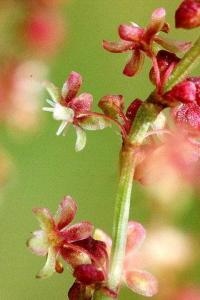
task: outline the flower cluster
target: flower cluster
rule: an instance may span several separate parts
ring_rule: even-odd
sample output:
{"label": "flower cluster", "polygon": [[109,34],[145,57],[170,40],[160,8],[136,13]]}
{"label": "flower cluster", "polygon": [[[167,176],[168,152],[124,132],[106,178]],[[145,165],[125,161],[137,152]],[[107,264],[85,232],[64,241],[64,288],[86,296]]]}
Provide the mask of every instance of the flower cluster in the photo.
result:
{"label": "flower cluster", "polygon": [[[75,201],[70,196],[66,196],[59,206],[54,217],[47,208],[35,208],[33,211],[39,221],[41,229],[33,232],[32,236],[28,241],[28,246],[33,253],[40,256],[47,256],[46,263],[36,276],[38,278],[47,278],[56,272],[61,274],[63,271],[62,259],[71,266],[73,276],[75,277],[75,281],[69,291],[68,295],[70,300],[75,300],[80,299],[87,300],[91,299],[95,291],[100,290],[105,294],[109,295],[114,298],[118,295],[116,292],[109,289],[107,285],[109,266],[109,259],[112,242],[110,238],[101,230],[96,230],[93,237],[93,225],[87,221],[83,221],[74,225],[70,225],[75,216],[77,208]],[[137,293],[147,296],[153,296],[157,291],[157,282],[155,278],[147,272],[139,270],[136,267],[132,268],[135,252],[141,245],[145,237],[145,230],[138,222],[130,222],[128,229],[127,247],[124,265],[125,267],[122,282],[126,283],[130,289]]]}
{"label": "flower cluster", "polygon": [[[75,149],[79,151],[85,147],[86,141],[86,130],[99,130],[111,125],[111,121],[118,126],[121,132],[123,142],[122,149],[132,157],[135,148],[137,152],[134,163],[135,170],[134,179],[144,184],[154,182],[168,195],[162,185],[163,181],[168,183],[167,187],[171,193],[179,179],[199,185],[199,179],[200,170],[199,166],[200,150],[199,138],[200,122],[200,77],[187,77],[183,80],[178,81],[168,89],[167,84],[172,74],[184,59],[176,55],[177,52],[187,52],[191,46],[190,42],[173,41],[159,36],[160,32],[169,33],[169,26],[165,19],[166,14],[164,8],[158,8],[153,13],[149,24],[145,29],[134,23],[119,26],[119,35],[121,40],[117,42],[103,41],[103,47],[107,50],[114,53],[131,52],[131,58],[125,67],[123,73],[128,76],[133,76],[141,69],[145,55],[151,59],[152,65],[149,76],[151,81],[156,87],[155,91],[144,101],[136,98],[124,111],[125,103],[123,95],[107,95],[101,98],[98,104],[103,113],[92,112],[93,96],[88,93],[78,94],[82,84],[82,78],[80,74],[72,71],[61,89],[50,82],[44,83],[51,99],[47,99],[48,107],[44,107],[43,110],[52,113],[54,119],[61,122],[56,135],[65,134],[68,125],[74,126],[77,137]],[[29,247],[35,254],[48,257],[44,268],[38,273],[37,278],[47,278],[55,272],[61,273],[63,269],[61,259],[70,266],[75,281],[69,291],[68,296],[70,300],[93,300],[96,293],[101,293],[110,298],[117,298],[121,284],[125,284],[136,293],[150,297],[157,293],[158,285],[153,275],[141,269],[137,252],[145,238],[145,231],[142,225],[136,222],[130,221],[128,227],[125,254],[122,258],[123,266],[122,275],[114,288],[109,286],[109,281],[111,274],[112,257],[111,253],[112,241],[104,232],[98,229],[93,233],[93,225],[88,222],[81,222],[75,225],[69,225],[73,219],[77,209],[75,201],[68,195],[61,203],[54,218],[47,208],[38,208],[33,210],[40,223],[41,230],[35,231],[28,243]],[[176,27],[193,28],[199,26],[199,1],[191,0],[184,0],[176,12]],[[174,242],[173,235],[185,246],[182,236],[167,229],[164,235],[170,234],[166,243]],[[174,255],[168,265],[179,264],[181,260],[180,255]],[[48,32],[45,27],[40,31],[42,39],[46,40]],[[33,37],[38,28],[38,22],[33,27]],[[141,134],[142,138],[133,140],[135,132],[137,137]],[[121,233],[125,234],[126,223]],[[155,249],[154,238],[151,247]],[[156,236],[163,237],[159,232]],[[45,0],[39,0],[45,5]],[[128,174],[132,179],[133,173]],[[124,190],[120,186],[120,192]]]}

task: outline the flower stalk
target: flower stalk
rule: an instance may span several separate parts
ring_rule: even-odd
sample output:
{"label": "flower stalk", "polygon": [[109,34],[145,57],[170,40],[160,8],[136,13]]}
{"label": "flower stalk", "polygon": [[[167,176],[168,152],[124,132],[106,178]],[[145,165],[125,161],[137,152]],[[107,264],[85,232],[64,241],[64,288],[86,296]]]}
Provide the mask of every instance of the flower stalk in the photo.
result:
{"label": "flower stalk", "polygon": [[[143,142],[151,124],[156,118],[161,109],[163,109],[156,104],[150,103],[145,103],[139,110],[136,117],[127,139],[130,145],[130,146],[123,145],[121,153],[121,170],[117,195],[116,198],[115,210],[113,226],[113,238],[112,255],[108,282],[108,286],[111,290],[118,291],[120,285],[123,268],[123,262],[125,251],[127,235],[127,229],[129,216],[131,195],[132,189],[134,170],[137,159],[137,148]],[[182,81],[200,61],[200,36],[193,46],[185,55],[172,73],[169,80],[164,88],[166,92],[178,83]],[[110,296],[107,296],[98,290],[94,296],[94,300],[105,300],[114,299]],[[152,94],[151,94],[148,99],[149,100]],[[155,98],[155,94],[153,93]]]}

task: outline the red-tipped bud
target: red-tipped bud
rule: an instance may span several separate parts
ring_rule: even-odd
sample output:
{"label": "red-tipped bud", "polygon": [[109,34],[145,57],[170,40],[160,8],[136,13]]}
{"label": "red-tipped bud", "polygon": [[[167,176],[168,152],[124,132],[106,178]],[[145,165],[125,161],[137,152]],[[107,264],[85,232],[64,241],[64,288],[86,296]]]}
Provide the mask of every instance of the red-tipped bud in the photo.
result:
{"label": "red-tipped bud", "polygon": [[179,28],[189,29],[194,28],[200,26],[200,1],[198,0],[184,0],[179,7],[176,12],[175,17],[176,27]]}
{"label": "red-tipped bud", "polygon": [[194,83],[190,81],[183,81],[172,88],[172,90],[168,92],[164,95],[166,99],[173,103],[173,102],[180,102],[188,104],[186,103],[191,103],[196,101],[196,87]]}

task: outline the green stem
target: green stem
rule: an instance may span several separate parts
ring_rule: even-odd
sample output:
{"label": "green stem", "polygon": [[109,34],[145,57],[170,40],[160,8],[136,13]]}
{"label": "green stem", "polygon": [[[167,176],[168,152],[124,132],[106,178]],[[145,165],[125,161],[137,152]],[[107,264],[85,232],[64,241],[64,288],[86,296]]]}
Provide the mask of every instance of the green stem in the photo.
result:
{"label": "green stem", "polygon": [[132,187],[133,178],[135,163],[134,164],[135,157],[134,159],[133,149],[129,148],[122,151],[121,156],[121,171],[118,189],[116,200],[115,209],[114,221],[113,228],[113,237],[112,256],[111,260],[110,273],[108,282],[111,289],[116,290],[120,284],[123,268],[123,263],[124,259],[126,242],[128,222],[129,218],[130,203]]}
{"label": "green stem", "polygon": [[178,64],[167,83],[165,87],[165,91],[171,90],[173,86],[174,86],[180,82],[188,76],[188,74],[190,74],[192,70],[200,61],[200,37],[199,37],[193,46],[185,55]]}
{"label": "green stem", "polygon": [[[111,290],[117,291],[120,284],[123,270],[123,263],[124,259],[126,242],[128,222],[129,217],[130,203],[132,187],[133,177],[135,164],[135,160],[133,148],[123,146],[121,154],[121,170],[118,189],[116,200],[114,219],[113,232],[112,259],[111,257],[110,273],[108,281],[108,285]],[[108,300],[114,298],[107,296],[103,295],[101,292],[97,292],[94,297],[95,300],[101,299],[102,300]]]}
{"label": "green stem", "polygon": [[111,300],[112,299],[113,300],[113,298],[110,297],[105,295],[100,291],[97,291],[95,294],[93,299],[96,300]]}

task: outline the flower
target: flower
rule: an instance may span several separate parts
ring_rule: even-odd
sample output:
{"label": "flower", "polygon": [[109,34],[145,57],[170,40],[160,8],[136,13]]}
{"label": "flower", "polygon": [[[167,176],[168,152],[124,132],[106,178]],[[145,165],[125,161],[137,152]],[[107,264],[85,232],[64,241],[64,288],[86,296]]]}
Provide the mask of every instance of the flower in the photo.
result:
{"label": "flower", "polygon": [[77,207],[75,202],[70,196],[66,196],[60,204],[54,218],[48,208],[34,208],[33,211],[40,224],[41,229],[33,232],[33,236],[28,240],[28,246],[33,253],[40,256],[47,256],[46,264],[41,271],[37,274],[37,278],[46,278],[52,275],[55,271],[59,273],[64,269],[58,259],[62,252],[62,248],[70,246],[73,243],[87,238],[92,235],[93,229],[93,225],[86,221],[78,223],[74,225],[69,225],[72,221],[76,213]]}
{"label": "flower", "polygon": [[79,241],[73,243],[67,247],[63,247],[62,252],[62,257],[71,265],[74,270],[73,275],[76,279],[74,283],[70,289],[68,295],[70,300],[75,300],[80,298],[84,300],[92,299],[92,295],[93,295],[96,289],[103,288],[105,284],[107,279],[108,265],[108,257],[106,249],[106,244],[102,241],[96,240],[90,236],[89,238]]}
{"label": "flower", "polygon": [[43,110],[48,112],[52,112],[55,120],[61,121],[61,124],[58,129],[56,134],[59,135],[63,133],[66,128],[69,124],[73,124],[76,130],[77,138],[76,145],[75,147],[76,151],[81,151],[85,147],[86,141],[86,135],[84,130],[99,130],[104,128],[110,125],[109,121],[102,115],[95,113],[91,112],[92,105],[93,99],[92,95],[88,93],[83,93],[78,96],[76,96],[82,84],[82,78],[80,74],[76,72],[71,72],[68,78],[64,84],[61,92],[54,84],[49,82],[45,82],[45,85],[52,99],[52,100],[47,99],[47,103],[52,107],[44,107]]}
{"label": "flower", "polygon": [[174,88],[165,95],[166,99],[167,99],[168,97],[169,101],[178,101],[183,103],[176,107],[172,111],[176,124],[189,130],[189,131],[193,130],[192,131],[196,130],[198,132],[200,129],[200,77],[189,77],[184,81],[175,86]]}
{"label": "flower", "polygon": [[122,134],[124,130],[124,136],[129,133],[129,131],[134,120],[136,116],[138,110],[143,103],[143,101],[139,99],[136,99],[133,101],[131,103],[128,107],[125,113],[123,112],[125,103],[124,104],[124,99],[122,95],[106,95],[100,99],[98,106],[100,107],[106,116],[108,116],[114,120],[119,122],[123,129]]}
{"label": "flower", "polygon": [[36,129],[39,123],[39,118],[41,107],[41,98],[42,94],[41,83],[47,75],[48,70],[46,66],[39,61],[35,60],[29,60],[27,61],[11,61],[3,66],[0,75],[0,120],[6,123],[9,127],[23,131],[34,130]]}
{"label": "flower", "polygon": [[200,1],[198,0],[184,0],[180,5],[176,11],[175,17],[176,27],[177,28],[191,29],[200,26]]}
{"label": "flower", "polygon": [[182,51],[186,51],[190,47],[190,43],[184,42],[180,42],[168,40],[164,38],[157,35],[161,31],[168,33],[169,29],[169,25],[165,21],[165,17],[166,13],[164,8],[158,8],[152,13],[150,22],[146,29],[141,28],[137,24],[133,23],[129,25],[124,24],[119,26],[119,35],[121,39],[119,42],[112,42],[104,40],[103,42],[103,46],[107,51],[115,53],[131,52],[131,57],[124,69],[123,73],[128,76],[133,76],[137,74],[140,70],[143,64],[144,58],[144,53],[152,59],[155,70],[157,70],[157,68],[154,51],[153,50],[153,43],[155,42],[166,49],[173,52]]}
{"label": "flower", "polygon": [[[176,56],[177,55],[173,53],[165,50],[161,50],[157,52],[156,58],[159,70],[161,83],[161,87],[163,87],[169,78],[169,77],[179,61],[180,61],[180,58]],[[152,82],[152,83],[156,85],[156,76],[154,68],[152,67],[149,74],[150,79]]]}
{"label": "flower", "polygon": [[[138,255],[138,263],[142,266],[144,265],[157,274],[168,274],[169,270],[174,271],[182,270],[190,265],[194,260],[194,248],[193,241],[190,235],[172,226],[160,224],[159,222],[155,222],[155,224],[151,225],[148,229],[148,236],[145,244],[142,248]],[[171,248],[174,251],[170,251]]]}
{"label": "flower", "polygon": [[59,47],[63,40],[64,36],[64,30],[63,21],[61,17],[55,13],[51,13],[45,10],[37,9],[32,12],[24,23],[23,26],[23,32],[27,46],[34,51],[39,53],[45,55],[45,58],[48,55],[52,55]]}
{"label": "flower", "polygon": [[[133,221],[130,221],[128,225],[128,229],[126,249],[125,257],[124,262],[124,268],[122,278],[122,282],[126,284],[132,291],[138,294],[145,296],[150,297],[156,294],[158,289],[158,285],[157,281],[154,276],[147,272],[142,270],[138,269],[139,265],[137,263],[137,253],[141,246],[144,240],[146,235],[145,230],[141,224]],[[98,228],[94,233],[94,237],[100,240],[104,241],[107,247],[107,251],[110,255],[111,246],[112,242],[108,235]]]}
{"label": "flower", "polygon": [[[189,188],[192,186],[199,186],[199,174],[200,170],[199,166],[200,150],[200,146],[196,137],[191,135],[181,127],[177,127],[174,132],[168,130],[159,135],[159,131],[157,132],[156,139],[151,143],[144,145],[141,149],[143,152],[143,158],[141,157],[141,161],[137,164],[134,176],[134,179],[145,185],[147,185],[151,194],[153,194],[154,198],[165,204],[175,200],[180,195],[184,196],[183,189]],[[175,205],[178,205],[177,200]]]}

